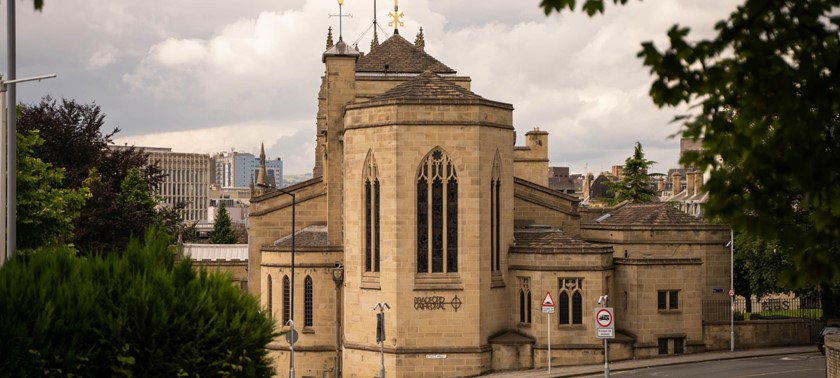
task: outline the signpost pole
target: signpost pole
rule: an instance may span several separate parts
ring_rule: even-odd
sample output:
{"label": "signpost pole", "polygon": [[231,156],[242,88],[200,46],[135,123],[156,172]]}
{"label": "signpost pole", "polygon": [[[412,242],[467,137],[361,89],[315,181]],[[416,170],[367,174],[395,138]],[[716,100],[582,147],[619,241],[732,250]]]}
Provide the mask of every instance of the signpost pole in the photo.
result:
{"label": "signpost pole", "polygon": [[547,341],[548,349],[547,361],[548,369],[548,374],[550,377],[551,373],[551,334],[550,330],[551,328],[550,313],[547,313],[547,323],[548,343]]}
{"label": "signpost pole", "polygon": [[554,312],[554,308],[555,304],[550,294],[550,291],[547,291],[545,296],[542,302],[542,312],[547,314],[547,359],[548,373],[550,377],[551,371],[551,324],[550,315]]}
{"label": "signpost pole", "polygon": [[604,295],[599,298],[598,303],[602,307],[594,309],[595,315],[596,337],[604,339],[604,377],[609,378],[608,339],[615,337],[614,313],[612,308],[607,307],[608,295]]}

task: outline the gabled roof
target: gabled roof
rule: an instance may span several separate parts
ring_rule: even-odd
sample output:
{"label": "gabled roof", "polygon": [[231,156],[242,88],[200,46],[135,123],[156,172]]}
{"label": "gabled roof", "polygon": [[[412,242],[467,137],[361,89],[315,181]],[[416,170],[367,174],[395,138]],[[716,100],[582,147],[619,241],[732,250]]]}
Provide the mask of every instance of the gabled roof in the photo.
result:
{"label": "gabled roof", "polygon": [[612,247],[605,245],[593,244],[577,238],[572,237],[557,229],[533,227],[514,230],[514,243],[511,248],[511,252],[525,253],[545,253],[549,254],[580,253],[613,253]]}
{"label": "gabled roof", "polygon": [[600,217],[593,223],[588,224],[583,227],[595,226],[595,224],[607,226],[708,226],[709,224],[701,219],[687,214],[674,207],[671,203],[629,203],[608,212],[609,216],[604,215]]}
{"label": "gabled roof", "polygon": [[483,99],[482,97],[458,85],[445,80],[430,70],[429,69],[416,77],[399,85],[372,99],[371,101],[402,99],[418,100],[425,99]]}
{"label": "gabled roof", "polygon": [[445,65],[430,55],[415,47],[414,44],[406,40],[396,33],[367,54],[359,58],[356,67],[356,72],[386,73],[421,73],[428,70],[441,74],[454,74],[457,72]]}
{"label": "gabled roof", "polygon": [[[325,246],[329,245],[328,239],[327,226],[325,225],[311,225],[295,232],[296,246],[302,247],[305,246]],[[287,235],[273,242],[273,245],[278,246],[291,247],[291,235]]]}

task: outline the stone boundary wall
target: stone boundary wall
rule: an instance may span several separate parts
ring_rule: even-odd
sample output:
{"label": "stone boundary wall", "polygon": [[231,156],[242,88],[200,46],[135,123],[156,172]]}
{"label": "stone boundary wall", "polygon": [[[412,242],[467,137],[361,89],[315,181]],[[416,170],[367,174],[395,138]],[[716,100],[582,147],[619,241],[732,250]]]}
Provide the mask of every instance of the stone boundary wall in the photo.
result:
{"label": "stone boundary wall", "polygon": [[[800,345],[810,345],[811,324],[813,321],[805,319],[786,319],[782,320],[735,321],[735,349],[741,349],[762,348],[767,347]],[[704,322],[703,328],[704,342],[708,351],[719,350],[728,350],[730,346],[730,322]]]}
{"label": "stone boundary wall", "polygon": [[825,338],[825,344],[826,378],[840,378],[840,335],[830,335]]}

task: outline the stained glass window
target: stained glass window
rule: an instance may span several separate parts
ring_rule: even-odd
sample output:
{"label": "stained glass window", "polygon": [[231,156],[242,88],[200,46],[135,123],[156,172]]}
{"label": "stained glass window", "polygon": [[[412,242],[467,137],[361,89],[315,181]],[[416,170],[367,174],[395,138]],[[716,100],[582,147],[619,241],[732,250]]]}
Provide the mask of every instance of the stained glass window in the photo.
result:
{"label": "stained glass window", "polygon": [[583,324],[582,291],[582,279],[578,278],[562,278],[558,280],[560,284],[559,297],[559,312],[560,324]]}
{"label": "stained glass window", "polygon": [[380,266],[380,186],[378,178],[378,169],[371,150],[368,155],[365,165],[364,184],[364,248],[365,252],[364,265],[366,272],[379,272]]}
{"label": "stained glass window", "polygon": [[304,282],[304,326],[313,326],[313,283],[311,277],[307,276]]}
{"label": "stained glass window", "polygon": [[458,188],[456,171],[450,159],[440,150],[435,149],[422,163],[418,171],[417,186],[417,273],[441,273],[458,271]]}

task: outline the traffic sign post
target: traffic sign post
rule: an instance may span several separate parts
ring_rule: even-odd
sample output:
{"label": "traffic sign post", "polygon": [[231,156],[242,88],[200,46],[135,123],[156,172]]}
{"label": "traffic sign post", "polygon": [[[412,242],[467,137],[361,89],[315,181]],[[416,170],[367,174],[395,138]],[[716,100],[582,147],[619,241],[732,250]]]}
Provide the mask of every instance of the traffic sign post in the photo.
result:
{"label": "traffic sign post", "polygon": [[554,312],[555,308],[555,304],[553,299],[551,296],[550,291],[547,291],[545,296],[542,302],[542,312],[547,314],[547,332],[548,342],[547,340],[548,350],[547,362],[548,368],[548,374],[550,377],[551,371],[551,324],[550,315]]}
{"label": "traffic sign post", "polygon": [[[607,307],[597,307],[592,311],[595,315],[595,319],[596,337],[604,340],[604,377],[609,378],[608,351],[608,339],[615,339],[615,326],[614,321],[613,308]],[[603,303],[606,304],[606,299]]]}

